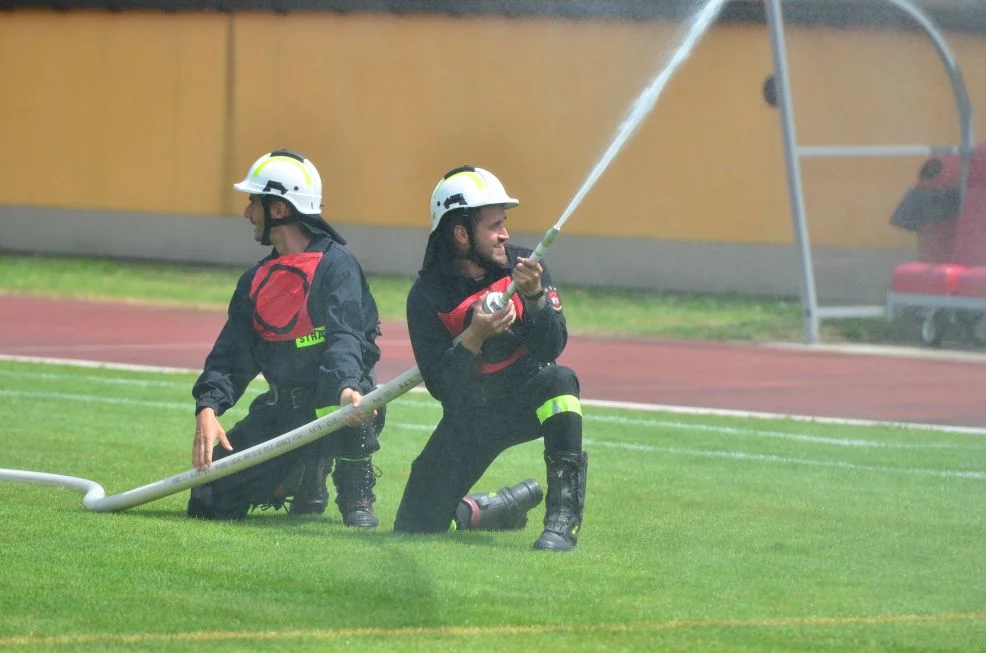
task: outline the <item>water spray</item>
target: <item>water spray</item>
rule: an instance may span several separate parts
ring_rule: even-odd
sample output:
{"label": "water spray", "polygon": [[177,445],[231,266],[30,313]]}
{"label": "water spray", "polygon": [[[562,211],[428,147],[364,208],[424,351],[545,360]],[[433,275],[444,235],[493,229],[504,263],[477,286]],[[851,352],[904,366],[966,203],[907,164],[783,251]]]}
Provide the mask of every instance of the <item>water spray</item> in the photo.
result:
{"label": "water spray", "polygon": [[[335,431],[345,425],[345,418],[355,411],[350,404],[325,416],[282,435],[217,461],[205,470],[194,469],[123,493],[107,497],[103,487],[94,481],[69,476],[0,468],[0,480],[4,480],[67,488],[84,493],[83,504],[86,509],[97,512],[114,512],[138,506],[227,476],[293,450]],[[643,120],[649,114],[670,78],[688,58],[701,37],[712,24],[728,0],[710,0],[691,20],[681,43],[674,51],[666,64],[635,101],[612,142],[590,173],[556,223],[542,237],[530,257],[533,262],[539,261],[558,235],[562,227]],[[417,386],[423,379],[416,365],[362,397],[360,412],[378,409]],[[483,304],[484,311],[492,312],[503,307],[518,290],[512,279],[504,293],[490,293]]]}
{"label": "water spray", "polygon": [[[615,137],[563,212],[559,219],[543,236],[530,257],[534,263],[540,260],[563,226],[645,118],[652,110],[666,85],[676,71],[689,57],[700,39],[716,19],[728,0],[711,0],[693,18],[685,31],[685,36],[678,47],[673,51],[666,64],[635,100],[627,116],[618,129]],[[512,279],[504,293],[492,292],[487,295],[483,305],[484,312],[491,313],[504,307],[517,290],[516,284]]]}

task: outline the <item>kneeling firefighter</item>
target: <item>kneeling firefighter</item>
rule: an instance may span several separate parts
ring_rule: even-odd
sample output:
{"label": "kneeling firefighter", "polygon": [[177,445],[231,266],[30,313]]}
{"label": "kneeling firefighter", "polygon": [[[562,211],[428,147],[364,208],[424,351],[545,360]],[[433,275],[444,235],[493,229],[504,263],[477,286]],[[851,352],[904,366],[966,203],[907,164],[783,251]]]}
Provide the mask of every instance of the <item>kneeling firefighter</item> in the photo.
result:
{"label": "kneeling firefighter", "polygon": [[[442,403],[442,418],[413,465],[395,521],[395,530],[409,532],[437,532],[447,529],[451,518],[457,528],[521,528],[526,522],[526,511],[541,502],[541,489],[533,479],[489,495],[465,495],[503,451],[515,445],[543,438],[547,483],[544,529],[533,546],[542,550],[569,551],[576,546],[583,516],[588,455],[582,449],[582,417],[576,372],[555,362],[567,343],[567,327],[558,290],[553,287],[546,265],[531,259],[531,250],[507,244],[506,211],[518,205],[491,172],[472,166],[460,166],[442,177],[431,196],[431,230],[421,270],[407,296],[407,321],[414,355],[428,391]],[[487,311],[482,306],[491,293],[503,293],[513,281],[517,291],[501,309]]]}
{"label": "kneeling firefighter", "polygon": [[[322,217],[322,183],[317,169],[306,157],[290,150],[276,150],[259,157],[234,189],[249,194],[244,216],[253,225],[255,240],[273,249],[240,277],[229,305],[227,319],[192,390],[196,405],[196,433],[193,449],[193,465],[202,470],[211,465],[216,442],[215,460],[277,437],[349,403],[358,408],[363,395],[376,387],[375,366],[380,357],[378,309],[360,265],[340,235]],[[335,501],[346,526],[370,528],[379,525],[373,510],[377,472],[371,457],[379,448],[378,438],[384,424],[385,409],[370,413],[354,411],[341,429],[289,453],[193,489],[188,504],[189,516],[211,519],[241,519],[254,507],[287,507],[291,515],[323,514],[328,500],[327,478],[331,474],[336,491]],[[247,415],[227,433],[217,418],[238,402],[257,373],[263,374],[270,388],[251,403]]]}

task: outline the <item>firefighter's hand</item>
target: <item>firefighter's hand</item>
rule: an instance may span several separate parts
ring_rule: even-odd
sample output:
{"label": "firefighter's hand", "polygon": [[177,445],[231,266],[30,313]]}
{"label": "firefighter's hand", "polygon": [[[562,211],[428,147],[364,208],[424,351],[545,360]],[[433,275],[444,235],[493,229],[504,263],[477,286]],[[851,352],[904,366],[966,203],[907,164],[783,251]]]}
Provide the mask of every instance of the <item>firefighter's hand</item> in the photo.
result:
{"label": "firefighter's hand", "polygon": [[340,407],[352,404],[355,409],[344,418],[344,422],[349,426],[356,426],[372,419],[377,416],[377,410],[367,412],[359,410],[363,396],[357,390],[350,388],[346,388],[341,391],[339,403]]}
{"label": "firefighter's hand", "polygon": [[486,339],[506,332],[516,319],[516,311],[512,301],[508,301],[504,307],[492,313],[484,313],[483,306],[484,295],[472,307],[472,318],[468,328],[463,332],[461,341],[464,346],[475,354],[479,353]]}
{"label": "firefighter's hand", "polygon": [[213,448],[217,439],[228,452],[233,450],[225,431],[212,408],[203,408],[196,417],[196,431],[193,443],[193,465],[196,469],[205,470],[211,465]]}
{"label": "firefighter's hand", "polygon": [[534,295],[542,289],[541,282],[542,268],[540,263],[527,258],[518,257],[513,271],[512,278],[522,296],[529,296]]}

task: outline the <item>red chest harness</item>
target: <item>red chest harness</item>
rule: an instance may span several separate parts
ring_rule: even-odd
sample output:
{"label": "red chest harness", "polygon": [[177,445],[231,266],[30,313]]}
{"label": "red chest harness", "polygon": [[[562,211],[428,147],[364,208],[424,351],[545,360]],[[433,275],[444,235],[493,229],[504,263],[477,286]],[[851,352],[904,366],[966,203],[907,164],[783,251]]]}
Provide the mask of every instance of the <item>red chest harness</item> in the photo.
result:
{"label": "red chest harness", "polygon": [[[467,297],[449,313],[439,313],[439,317],[446,328],[453,337],[459,336],[465,329],[465,322],[471,308],[485,292],[504,292],[510,284],[510,277],[504,277],[485,288]],[[480,362],[477,367],[478,371],[485,374],[497,372],[506,368],[529,352],[525,345],[520,345],[506,358],[497,362]],[[524,314],[524,304],[518,295],[514,294],[511,298],[516,312],[517,320],[522,319]]]}
{"label": "red chest harness", "polygon": [[314,329],[308,308],[308,298],[311,290],[316,269],[323,256],[323,252],[305,252],[295,254],[283,255],[266,262],[258,270],[251,283],[250,298],[254,306],[253,325],[256,332],[264,341],[273,342],[292,341],[312,333]]}

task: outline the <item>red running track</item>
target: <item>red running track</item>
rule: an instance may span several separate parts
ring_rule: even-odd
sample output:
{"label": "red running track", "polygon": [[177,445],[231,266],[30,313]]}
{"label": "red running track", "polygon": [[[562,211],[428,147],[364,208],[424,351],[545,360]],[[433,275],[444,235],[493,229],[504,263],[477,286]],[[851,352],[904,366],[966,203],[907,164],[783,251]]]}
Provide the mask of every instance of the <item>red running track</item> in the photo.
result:
{"label": "red running track", "polygon": [[[581,379],[583,397],[589,399],[839,418],[883,420],[986,428],[986,404],[981,395],[986,385],[986,355],[934,356],[925,351],[887,349],[880,353],[853,353],[821,347],[788,347],[751,344],[572,337],[559,362],[575,369]],[[199,369],[226,317],[222,311],[0,295],[0,354]],[[383,357],[378,369],[378,379],[383,383],[414,365],[404,324],[386,323],[381,341]]]}

